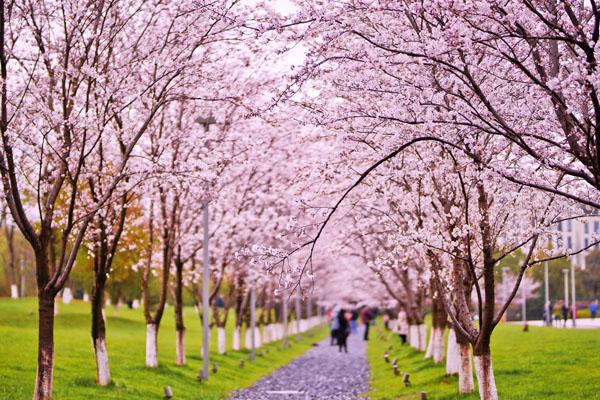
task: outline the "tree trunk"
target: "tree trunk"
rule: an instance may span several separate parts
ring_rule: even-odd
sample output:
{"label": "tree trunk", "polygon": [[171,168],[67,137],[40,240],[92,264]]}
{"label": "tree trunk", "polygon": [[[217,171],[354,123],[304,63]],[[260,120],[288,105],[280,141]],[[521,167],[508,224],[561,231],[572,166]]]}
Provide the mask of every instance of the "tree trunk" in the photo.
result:
{"label": "tree trunk", "polygon": [[458,364],[459,386],[459,393],[462,394],[470,393],[474,391],[474,385],[472,369],[471,356],[471,347],[469,343],[462,343],[457,343],[458,347],[459,362]]}
{"label": "tree trunk", "polygon": [[272,326],[270,322],[268,324],[264,326],[263,332],[263,343],[266,344],[270,343],[272,340],[272,335],[271,330],[272,332]]}
{"label": "tree trunk", "polygon": [[425,359],[427,359],[432,358],[433,354],[433,342],[435,333],[433,327],[431,327],[430,332],[429,340],[428,342],[427,349],[425,355]]}
{"label": "tree trunk", "polygon": [[8,280],[11,290],[11,298],[15,299],[19,297],[18,289],[17,284],[17,278],[15,258],[14,237],[14,226],[8,226],[5,220],[5,234],[6,238],[7,246],[6,250],[8,258],[8,265],[5,266],[7,274]]}
{"label": "tree trunk", "polygon": [[234,330],[233,339],[233,348],[235,351],[239,351],[240,349],[240,326],[235,326]]}
{"label": "tree trunk", "polygon": [[218,354],[225,354],[226,352],[226,332],[224,327],[218,327],[217,329],[218,349]]}
{"label": "tree trunk", "polygon": [[109,384],[111,379],[105,337],[106,336],[104,314],[103,315],[104,293],[106,279],[106,275],[102,273],[96,273],[94,277],[94,284],[92,290],[92,324],[91,335],[95,353],[97,372],[96,381],[98,385],[105,386]]}
{"label": "tree trunk", "polygon": [[419,344],[419,329],[418,325],[410,324],[409,323],[408,341],[410,346],[416,349],[420,348],[419,347],[418,342]]}
{"label": "tree trunk", "polygon": [[431,355],[435,364],[443,363],[444,355],[444,336],[447,320],[447,314],[445,310],[444,303],[439,292],[435,290],[437,281],[432,279],[432,284],[431,284],[434,295],[432,301],[432,328],[430,341],[431,347]]}
{"label": "tree trunk", "polygon": [[451,329],[450,328],[448,336],[447,354],[446,361],[446,375],[454,375],[458,374],[459,369],[458,364],[459,364],[458,347],[456,340],[455,330]]}
{"label": "tree trunk", "polygon": [[108,356],[105,339],[104,337],[100,337],[94,340],[94,346],[96,361],[97,371],[97,375],[96,380],[97,384],[101,386],[105,386],[109,384],[111,380],[110,373]]}
{"label": "tree trunk", "polygon": [[186,365],[185,346],[185,329],[181,329],[177,328],[176,333],[176,365],[181,366]]}
{"label": "tree trunk", "polygon": [[70,287],[65,287],[62,294],[62,300],[63,304],[70,304],[73,298],[73,295]]}
{"label": "tree trunk", "polygon": [[479,395],[481,400],[497,400],[498,398],[494,375],[493,371],[491,354],[489,352],[486,354],[476,355],[474,356],[475,370],[478,382]]}
{"label": "tree trunk", "polygon": [[178,257],[175,262],[176,271],[175,278],[175,287],[173,299],[174,299],[174,311],[176,330],[176,365],[182,366],[186,364],[185,349],[185,327],[183,317],[183,263],[178,255]]}
{"label": "tree trunk", "polygon": [[418,326],[418,350],[421,351],[426,351],[427,343],[427,339],[426,326],[425,324],[421,324],[419,325]]}
{"label": "tree trunk", "polygon": [[145,326],[147,327],[146,344],[146,366],[152,368],[158,367],[157,352],[157,343],[158,325],[153,323],[149,323]]}
{"label": "tree trunk", "polygon": [[54,357],[54,344],[53,340],[54,326],[54,310],[55,296],[51,293],[40,292],[38,296],[39,324],[38,322],[38,362],[36,376],[36,381],[33,398],[35,400],[50,400],[52,395]]}
{"label": "tree trunk", "polygon": [[438,327],[434,327],[432,331],[432,340],[431,338],[432,346],[432,355],[434,364],[441,364],[444,360],[444,355],[445,351],[444,344],[444,337],[445,329]]}

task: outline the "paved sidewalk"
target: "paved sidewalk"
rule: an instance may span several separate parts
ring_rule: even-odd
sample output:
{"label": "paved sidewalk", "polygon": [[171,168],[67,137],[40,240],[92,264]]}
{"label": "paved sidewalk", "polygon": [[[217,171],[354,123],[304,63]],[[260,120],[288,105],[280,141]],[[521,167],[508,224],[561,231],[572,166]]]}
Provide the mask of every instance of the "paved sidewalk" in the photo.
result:
{"label": "paved sidewalk", "polygon": [[[591,319],[589,318],[582,318],[576,320],[576,329],[600,329],[600,318]],[[566,326],[563,326],[562,320],[558,324],[555,320],[552,327],[559,328],[567,328],[571,329],[574,328],[571,318],[567,322]],[[526,322],[531,326],[544,326],[544,320],[533,320]],[[511,323],[516,324],[524,324],[520,321],[510,321]]]}
{"label": "paved sidewalk", "polygon": [[369,368],[365,352],[365,343],[362,339],[362,331],[350,336],[348,340],[348,353],[339,353],[337,346],[330,346],[328,338],[303,355],[266,377],[261,379],[253,386],[234,393],[230,400],[310,400],[314,399],[341,400],[351,400],[366,399],[363,395],[369,390],[368,383]]}

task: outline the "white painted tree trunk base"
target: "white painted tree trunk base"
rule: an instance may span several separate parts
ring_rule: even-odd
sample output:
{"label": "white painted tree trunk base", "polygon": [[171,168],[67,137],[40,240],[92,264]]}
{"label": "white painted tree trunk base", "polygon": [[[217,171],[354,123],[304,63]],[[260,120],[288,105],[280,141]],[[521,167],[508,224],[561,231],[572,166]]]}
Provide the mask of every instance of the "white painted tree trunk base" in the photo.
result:
{"label": "white painted tree trunk base", "polygon": [[419,325],[418,326],[418,350],[421,351],[426,351],[427,345],[427,333],[426,326],[425,324],[421,324]]}
{"label": "white painted tree trunk base", "polygon": [[409,325],[408,340],[410,346],[416,349],[420,348],[419,347],[419,330],[418,325]]}
{"label": "white painted tree trunk base", "polygon": [[54,314],[55,316],[59,315],[59,308],[58,303],[55,299],[54,306]]}
{"label": "white painted tree trunk base", "polygon": [[11,287],[11,297],[12,299],[16,299],[19,298],[18,288],[16,284],[11,284],[10,289]]}
{"label": "white painted tree trunk base", "polygon": [[84,291],[83,297],[83,301],[85,302],[89,302],[90,300],[89,294],[85,292]]}
{"label": "white painted tree trunk base", "polygon": [[459,369],[458,373],[459,379],[459,393],[462,394],[470,393],[474,391],[474,385],[472,365],[471,358],[471,349],[470,344],[465,344],[457,343],[459,358]]}
{"label": "white painted tree trunk base", "polygon": [[62,300],[63,304],[70,304],[73,299],[73,295],[71,289],[68,287],[67,287],[63,289]]}
{"label": "white painted tree trunk base", "polygon": [[240,327],[235,327],[233,335],[233,348],[235,351],[239,351],[240,349]]}
{"label": "white painted tree trunk base", "polygon": [[157,326],[154,324],[147,324],[146,345],[146,366],[150,368],[154,368],[158,367],[157,352]]}
{"label": "white painted tree trunk base", "polygon": [[176,333],[176,365],[181,366],[185,365],[186,363],[185,346],[185,330],[177,330]]}
{"label": "white painted tree trunk base", "polygon": [[447,352],[446,363],[446,375],[454,375],[458,374],[458,363],[459,365],[458,357],[459,359],[458,352],[458,347],[457,347],[455,331],[450,328],[448,336]]}
{"label": "white painted tree trunk base", "polygon": [[259,327],[257,327],[259,326],[255,327],[255,346],[256,348],[260,348],[261,347],[263,343],[261,331]]}
{"label": "white painted tree trunk base", "polygon": [[444,337],[445,329],[443,328],[437,327],[432,329],[432,340],[429,341],[432,342],[432,356],[434,364],[441,364],[444,360],[445,349],[444,346]]}
{"label": "white painted tree trunk base", "polygon": [[96,379],[96,383],[100,386],[105,386],[109,384],[111,380],[108,356],[105,340],[105,338],[99,337],[94,342],[94,347],[96,359],[97,373]]}
{"label": "white painted tree trunk base", "polygon": [[430,330],[430,334],[426,352],[424,358],[427,359],[432,358],[433,356],[433,342],[435,338],[434,336],[435,336],[434,328],[432,327]]}
{"label": "white painted tree trunk base", "polygon": [[225,328],[221,327],[217,328],[218,349],[218,354],[225,354],[226,352],[226,335]]}
{"label": "white painted tree trunk base", "polygon": [[271,324],[268,324],[264,326],[263,331],[263,342],[265,345],[271,342]]}
{"label": "white painted tree trunk base", "polygon": [[[262,345],[260,329],[257,327],[255,327],[254,332],[254,340],[255,348],[259,348]],[[252,330],[250,329],[246,329],[245,336],[245,348],[247,349],[251,349],[252,341]]]}
{"label": "white painted tree trunk base", "polygon": [[478,382],[479,395],[481,400],[498,400],[498,396],[493,369],[491,355],[487,354],[487,355],[474,356],[475,370]]}

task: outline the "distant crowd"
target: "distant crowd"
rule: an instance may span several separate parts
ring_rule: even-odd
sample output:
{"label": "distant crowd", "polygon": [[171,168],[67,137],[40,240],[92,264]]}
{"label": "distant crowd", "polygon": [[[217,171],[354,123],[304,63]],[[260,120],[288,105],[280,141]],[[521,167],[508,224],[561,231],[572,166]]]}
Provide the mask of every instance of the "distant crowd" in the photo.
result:
{"label": "distant crowd", "polygon": [[359,322],[364,325],[363,340],[367,341],[369,338],[369,329],[372,322],[377,316],[378,310],[365,306],[361,308],[347,309],[336,306],[327,310],[327,316],[330,326],[330,343],[332,346],[337,345],[340,352],[348,352],[347,339],[352,334],[358,334]]}

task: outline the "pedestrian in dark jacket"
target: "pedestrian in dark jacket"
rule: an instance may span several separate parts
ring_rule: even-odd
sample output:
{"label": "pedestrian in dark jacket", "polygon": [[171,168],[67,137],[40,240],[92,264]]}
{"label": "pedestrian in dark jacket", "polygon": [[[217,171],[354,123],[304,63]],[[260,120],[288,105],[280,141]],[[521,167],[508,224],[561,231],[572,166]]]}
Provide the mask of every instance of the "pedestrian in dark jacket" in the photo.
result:
{"label": "pedestrian in dark jacket", "polygon": [[337,316],[338,327],[337,334],[337,342],[340,353],[343,348],[346,353],[348,352],[347,347],[347,339],[350,332],[350,326],[348,321],[345,316],[345,310],[341,309]]}
{"label": "pedestrian in dark jacket", "polygon": [[362,321],[365,326],[364,336],[364,340],[367,341],[368,340],[370,324],[373,318],[373,315],[371,311],[368,307],[365,307],[362,312],[361,317]]}
{"label": "pedestrian in dark jacket", "polygon": [[561,308],[563,319],[563,326],[566,326],[568,318],[569,313],[569,309],[567,305],[563,303],[562,307]]}

